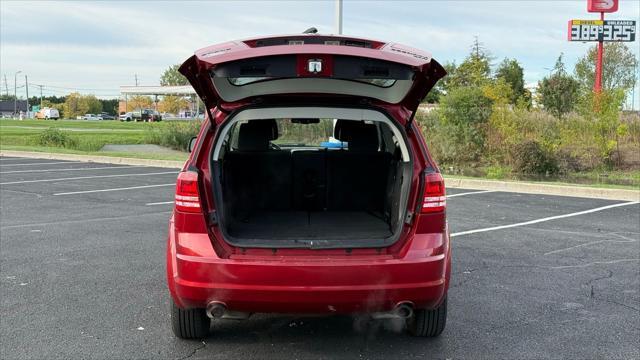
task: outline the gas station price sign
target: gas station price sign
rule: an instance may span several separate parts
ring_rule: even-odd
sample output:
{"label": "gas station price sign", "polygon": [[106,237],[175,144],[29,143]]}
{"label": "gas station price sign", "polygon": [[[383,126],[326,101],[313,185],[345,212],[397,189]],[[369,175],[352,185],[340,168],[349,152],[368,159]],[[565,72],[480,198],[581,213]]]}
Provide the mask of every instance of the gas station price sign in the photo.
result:
{"label": "gas station price sign", "polygon": [[568,41],[595,41],[618,42],[634,42],[636,38],[636,20],[570,20],[568,26]]}

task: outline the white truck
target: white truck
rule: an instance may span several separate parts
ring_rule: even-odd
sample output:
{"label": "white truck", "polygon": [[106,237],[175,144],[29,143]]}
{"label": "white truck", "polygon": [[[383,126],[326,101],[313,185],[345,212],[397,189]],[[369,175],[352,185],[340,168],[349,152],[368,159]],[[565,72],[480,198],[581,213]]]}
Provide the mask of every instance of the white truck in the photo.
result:
{"label": "white truck", "polygon": [[43,108],[35,114],[36,118],[39,119],[44,119],[46,120],[51,119],[55,120],[59,119],[60,115],[58,110],[54,108]]}

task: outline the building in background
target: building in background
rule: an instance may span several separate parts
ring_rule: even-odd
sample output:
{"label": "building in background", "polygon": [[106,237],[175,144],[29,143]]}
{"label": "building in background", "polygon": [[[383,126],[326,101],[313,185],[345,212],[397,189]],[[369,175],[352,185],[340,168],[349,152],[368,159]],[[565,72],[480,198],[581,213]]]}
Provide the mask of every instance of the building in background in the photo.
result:
{"label": "building in background", "polygon": [[184,86],[120,86],[120,96],[119,100],[118,113],[121,114],[134,110],[145,108],[149,108],[161,112],[167,112],[163,108],[162,102],[170,99],[173,103],[175,109],[171,112],[170,117],[187,118],[193,118],[198,116],[203,110],[201,106],[196,93],[189,84]]}
{"label": "building in background", "polygon": [[26,114],[27,112],[27,100],[18,100],[14,104],[14,100],[2,100],[0,103],[0,117],[13,117],[14,111],[18,113],[22,112]]}

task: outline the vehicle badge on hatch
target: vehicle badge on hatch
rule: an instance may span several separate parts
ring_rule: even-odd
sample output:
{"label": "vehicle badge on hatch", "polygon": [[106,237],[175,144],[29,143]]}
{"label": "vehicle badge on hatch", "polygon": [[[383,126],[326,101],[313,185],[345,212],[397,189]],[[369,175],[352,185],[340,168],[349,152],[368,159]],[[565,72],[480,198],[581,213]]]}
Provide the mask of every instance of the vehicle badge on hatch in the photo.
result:
{"label": "vehicle badge on hatch", "polygon": [[320,59],[309,59],[308,62],[308,72],[315,74],[321,73],[322,69],[322,60]]}

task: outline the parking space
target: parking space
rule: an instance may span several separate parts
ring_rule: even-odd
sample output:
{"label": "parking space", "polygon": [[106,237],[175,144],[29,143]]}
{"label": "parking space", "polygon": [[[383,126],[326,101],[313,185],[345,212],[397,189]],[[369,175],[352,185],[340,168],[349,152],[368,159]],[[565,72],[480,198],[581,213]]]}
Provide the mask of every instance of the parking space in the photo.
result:
{"label": "parking space", "polygon": [[393,322],[377,322],[361,329],[350,316],[318,317],[257,314],[245,321],[220,321],[213,324],[212,335],[203,342],[179,341],[171,335],[164,267],[165,239],[177,169],[0,157],[0,327],[2,343],[0,358],[283,358],[461,358],[536,358],[557,357],[580,358],[640,358],[640,203],[448,188],[448,218],[452,234],[453,264],[447,328],[440,338],[428,340],[409,337]]}

